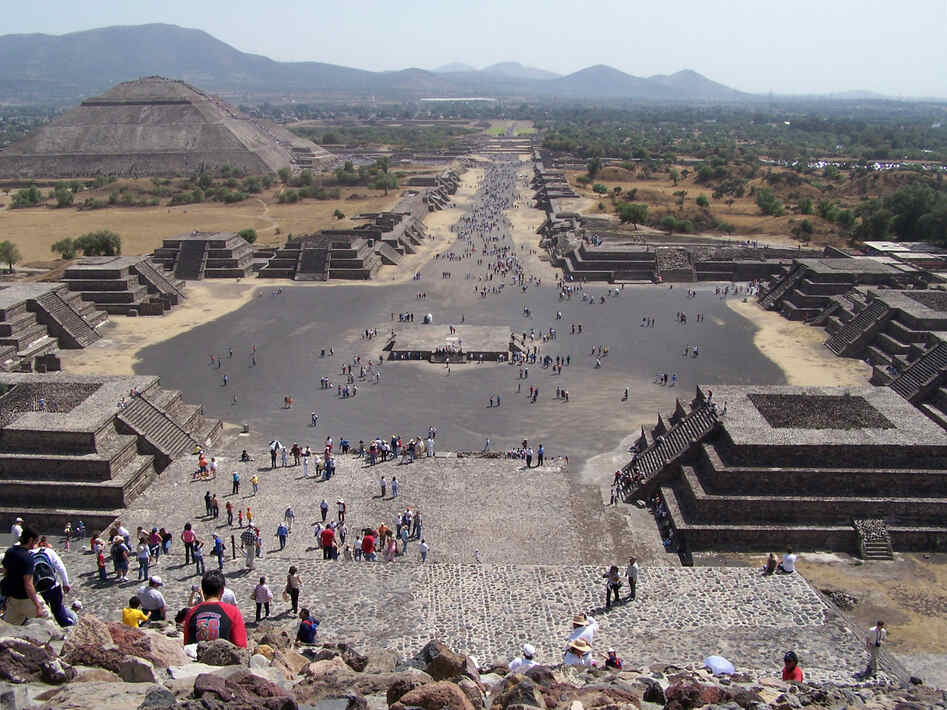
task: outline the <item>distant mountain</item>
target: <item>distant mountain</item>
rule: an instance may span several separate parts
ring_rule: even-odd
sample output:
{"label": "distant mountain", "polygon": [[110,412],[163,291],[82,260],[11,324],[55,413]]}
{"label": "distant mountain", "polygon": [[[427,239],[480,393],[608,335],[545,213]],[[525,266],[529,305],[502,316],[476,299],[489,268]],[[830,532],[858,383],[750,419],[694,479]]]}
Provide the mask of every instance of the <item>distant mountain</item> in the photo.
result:
{"label": "distant mountain", "polygon": [[456,73],[477,72],[476,68],[467,64],[457,62],[453,62],[441,66],[433,70],[434,73],[442,74],[445,73]]}
{"label": "distant mountain", "polygon": [[503,62],[488,66],[481,70],[482,73],[502,76],[511,78],[528,79],[553,79],[562,76],[553,72],[537,68],[525,66],[518,62]]}
{"label": "distant mountain", "polygon": [[37,34],[0,36],[0,102],[46,103],[69,102],[101,93],[114,84],[156,74],[185,81],[204,91],[221,94],[235,101],[279,100],[291,97],[298,99],[345,99],[372,96],[400,99],[478,95],[521,97],[556,97],[576,99],[695,100],[737,100],[747,96],[689,70],[666,76],[639,78],[601,64],[565,76],[513,62],[498,63],[478,71],[466,64],[450,63],[433,71],[411,68],[398,71],[374,72],[321,62],[277,62],[266,57],[242,52],[205,32],[163,23],[134,26],[115,26],[57,36]]}

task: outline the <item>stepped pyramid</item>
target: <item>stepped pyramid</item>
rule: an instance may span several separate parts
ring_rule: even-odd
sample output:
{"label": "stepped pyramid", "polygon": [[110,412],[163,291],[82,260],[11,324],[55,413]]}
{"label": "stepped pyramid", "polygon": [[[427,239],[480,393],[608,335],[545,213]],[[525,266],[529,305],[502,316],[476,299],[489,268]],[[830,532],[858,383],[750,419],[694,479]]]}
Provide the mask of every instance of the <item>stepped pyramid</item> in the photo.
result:
{"label": "stepped pyramid", "polygon": [[184,82],[160,77],[149,77],[119,84],[98,97],[92,98],[0,152],[0,177],[81,177],[102,174],[133,176],[185,175],[201,168],[214,169],[227,165],[255,174],[271,173],[284,167],[319,168],[332,162],[333,157],[320,147],[271,122],[246,117],[231,105]]}

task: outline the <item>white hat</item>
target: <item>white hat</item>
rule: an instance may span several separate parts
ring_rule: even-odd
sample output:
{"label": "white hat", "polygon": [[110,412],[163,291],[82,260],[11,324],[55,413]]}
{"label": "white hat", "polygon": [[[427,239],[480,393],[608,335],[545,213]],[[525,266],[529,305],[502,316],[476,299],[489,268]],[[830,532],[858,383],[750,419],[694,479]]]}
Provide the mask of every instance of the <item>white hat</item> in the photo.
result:
{"label": "white hat", "polygon": [[153,586],[157,587],[159,586],[163,586],[163,582],[160,576],[151,576],[149,579],[149,583]]}
{"label": "white hat", "polygon": [[520,647],[524,655],[528,657],[532,657],[536,655],[536,649],[531,644],[527,643]]}
{"label": "white hat", "polygon": [[21,517],[17,517],[14,522],[21,523],[23,522],[23,519]]}

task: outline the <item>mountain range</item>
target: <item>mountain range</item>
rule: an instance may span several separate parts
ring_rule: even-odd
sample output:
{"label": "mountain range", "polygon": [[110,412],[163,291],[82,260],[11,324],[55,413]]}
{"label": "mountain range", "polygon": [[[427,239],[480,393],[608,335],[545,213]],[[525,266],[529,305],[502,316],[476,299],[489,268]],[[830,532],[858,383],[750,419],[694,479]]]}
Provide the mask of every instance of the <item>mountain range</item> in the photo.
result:
{"label": "mountain range", "polygon": [[499,97],[679,101],[730,101],[753,98],[687,69],[667,76],[636,77],[605,65],[588,67],[564,76],[513,62],[495,64],[479,70],[464,64],[449,64],[432,71],[415,68],[376,72],[319,62],[281,62],[239,50],[201,30],[163,24],[115,26],[61,35],[13,34],[0,36],[0,102],[31,103],[72,102],[85,96],[96,95],[117,83],[153,74],[184,80],[204,90],[249,101],[282,97],[304,98],[405,98],[480,95]]}

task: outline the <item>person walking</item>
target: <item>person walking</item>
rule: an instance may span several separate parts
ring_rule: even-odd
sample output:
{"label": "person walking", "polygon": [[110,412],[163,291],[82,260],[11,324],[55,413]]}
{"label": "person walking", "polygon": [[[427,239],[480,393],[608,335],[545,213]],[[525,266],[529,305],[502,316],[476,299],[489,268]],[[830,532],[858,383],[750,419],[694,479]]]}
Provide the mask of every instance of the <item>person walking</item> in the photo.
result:
{"label": "person walking", "polygon": [[266,582],[266,576],[261,576],[258,583],[254,589],[252,595],[256,605],[256,623],[258,624],[261,619],[261,611],[265,611],[265,618],[268,618],[270,614],[270,603],[273,599],[273,595]]}
{"label": "person walking", "polygon": [[340,524],[343,524],[345,520],[346,510],[346,504],[343,498],[338,498],[337,503],[338,520]]}
{"label": "person walking", "polygon": [[629,594],[628,599],[632,601],[636,599],[636,590],[640,569],[635,557],[630,557],[628,566],[627,566],[625,575],[629,585]]}
{"label": "person walking", "polygon": [[291,602],[291,608],[294,615],[298,613],[298,602],[300,591],[302,584],[301,579],[296,566],[291,566],[288,571],[285,591]]}
{"label": "person walking", "polygon": [[423,564],[426,560],[429,551],[429,547],[426,543],[424,539],[421,539],[418,547],[420,560]]}
{"label": "person walking", "polygon": [[241,549],[245,554],[245,563],[246,569],[254,569],[254,564],[256,552],[256,533],[252,527],[248,527],[241,535]]}
{"label": "person walking", "polygon": [[203,576],[202,575],[206,572],[203,557],[203,542],[199,539],[195,537],[192,546],[191,552],[193,561],[195,565],[195,574]]}
{"label": "person walking", "polygon": [[384,499],[386,495],[387,489],[387,484],[386,479],[383,475],[380,480],[381,498]]}
{"label": "person walking", "polygon": [[396,477],[392,476],[391,487],[392,498],[397,498],[399,494],[399,484]]}
{"label": "person walking", "polygon": [[617,565],[612,565],[609,569],[603,576],[606,580],[606,599],[605,608],[610,610],[612,597],[617,605],[619,601],[619,596],[621,581],[619,573],[619,569]]}
{"label": "person walking", "polygon": [[323,499],[320,504],[320,508],[321,518],[323,523],[326,521],[329,505],[326,499]]}
{"label": "person walking", "polygon": [[228,524],[231,528],[233,524],[233,507],[231,502],[227,500],[225,507],[227,515]]}
{"label": "person walking", "polygon": [[180,537],[185,547],[185,565],[190,563],[192,554],[193,544],[196,539],[196,536],[192,529],[191,523],[189,522],[185,524],[185,526]]}
{"label": "person walking", "polygon": [[235,470],[232,474],[232,495],[236,495],[239,494],[240,476]]}
{"label": "person walking", "polygon": [[865,644],[869,654],[869,661],[864,675],[867,677],[876,677],[878,668],[878,657],[887,637],[887,632],[884,621],[878,620],[875,626],[870,629],[865,638]]}
{"label": "person walking", "polygon": [[223,541],[217,533],[213,533],[214,543],[212,553],[217,557],[218,565],[218,569],[222,571],[224,566],[223,557],[225,550],[225,546]]}
{"label": "person walking", "polygon": [[295,517],[292,507],[288,507],[284,513],[284,520],[286,524],[289,533],[291,533]]}

